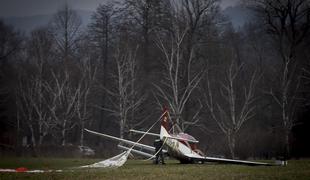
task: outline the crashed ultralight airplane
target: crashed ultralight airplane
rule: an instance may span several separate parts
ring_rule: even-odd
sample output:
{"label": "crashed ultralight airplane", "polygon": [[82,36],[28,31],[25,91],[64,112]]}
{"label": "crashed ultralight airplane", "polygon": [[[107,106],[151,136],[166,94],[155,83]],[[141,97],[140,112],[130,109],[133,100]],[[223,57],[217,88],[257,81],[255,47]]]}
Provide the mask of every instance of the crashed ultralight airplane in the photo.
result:
{"label": "crashed ultralight airplane", "polygon": [[[129,130],[132,132],[141,134],[145,135],[149,135],[157,137],[163,142],[162,152],[166,155],[174,158],[178,160],[182,163],[202,163],[207,162],[228,163],[232,164],[257,165],[271,166],[274,165],[283,165],[283,162],[277,163],[269,163],[259,162],[240,160],[221,158],[211,157],[205,156],[197,147],[198,141],[192,136],[181,131],[177,124],[175,124],[169,129],[169,113],[167,109],[164,109],[164,112],[161,117],[161,121],[160,134],[153,133],[135,130]],[[121,142],[123,144],[117,146],[121,149],[135,153],[148,158],[153,159],[158,152],[155,151],[156,148],[152,146],[124,139],[101,133],[85,129],[88,132],[93,134]],[[179,133],[175,133],[175,128],[178,128]],[[131,149],[125,145],[132,146]],[[139,149],[135,148],[138,147]]]}

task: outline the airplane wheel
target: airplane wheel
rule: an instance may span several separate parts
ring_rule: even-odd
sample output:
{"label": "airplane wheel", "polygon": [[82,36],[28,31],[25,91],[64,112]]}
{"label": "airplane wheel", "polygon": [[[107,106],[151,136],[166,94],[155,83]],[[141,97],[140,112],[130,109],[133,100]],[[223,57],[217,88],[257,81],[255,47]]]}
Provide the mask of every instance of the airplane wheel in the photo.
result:
{"label": "airplane wheel", "polygon": [[186,160],[184,159],[179,161],[181,162],[179,163],[184,164],[190,164],[194,163],[194,161],[190,159]]}

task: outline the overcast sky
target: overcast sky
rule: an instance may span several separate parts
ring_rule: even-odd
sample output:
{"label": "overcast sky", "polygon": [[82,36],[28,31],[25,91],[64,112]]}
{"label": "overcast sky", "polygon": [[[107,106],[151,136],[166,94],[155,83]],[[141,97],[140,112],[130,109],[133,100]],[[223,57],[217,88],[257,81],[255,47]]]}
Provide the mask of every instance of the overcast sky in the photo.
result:
{"label": "overcast sky", "polygon": [[[109,0],[0,0],[0,17],[21,16],[28,16],[42,14],[48,14],[55,13],[58,9],[64,5],[66,1],[67,1],[70,6],[71,7],[75,9],[85,10],[90,11],[94,11],[99,4]],[[233,5],[240,0],[222,0],[222,7],[225,7]]]}

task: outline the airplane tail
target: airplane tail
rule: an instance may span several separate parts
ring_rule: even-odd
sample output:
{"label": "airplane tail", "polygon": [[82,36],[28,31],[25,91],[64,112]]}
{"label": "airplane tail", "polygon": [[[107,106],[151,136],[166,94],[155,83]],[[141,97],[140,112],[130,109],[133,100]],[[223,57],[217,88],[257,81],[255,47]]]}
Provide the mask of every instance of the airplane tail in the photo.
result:
{"label": "airplane tail", "polygon": [[167,108],[164,108],[163,111],[163,113],[161,121],[160,135],[160,139],[163,140],[163,137],[167,137],[171,136],[169,134],[169,113]]}

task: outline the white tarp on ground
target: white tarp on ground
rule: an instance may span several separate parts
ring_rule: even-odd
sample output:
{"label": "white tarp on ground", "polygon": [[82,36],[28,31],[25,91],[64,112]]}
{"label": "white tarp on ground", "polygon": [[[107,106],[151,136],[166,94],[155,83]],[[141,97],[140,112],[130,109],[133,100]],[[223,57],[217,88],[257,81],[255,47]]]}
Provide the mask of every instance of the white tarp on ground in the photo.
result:
{"label": "white tarp on ground", "polygon": [[[128,157],[131,151],[135,146],[135,145],[139,143],[145,135],[149,133],[149,132],[155,125],[155,124],[159,122],[165,113],[163,113],[160,117],[139,139],[139,140],[134,143],[132,147],[122,153],[118,155],[103,161],[89,165],[83,166],[78,167],[81,168],[108,168],[106,167],[115,168],[120,167],[124,165],[127,160]],[[152,157],[150,159],[156,156],[157,153]],[[88,132],[92,132],[93,131],[87,130]],[[98,134],[97,132],[96,134]]]}
{"label": "white tarp on ground", "polygon": [[121,167],[127,160],[129,153],[130,155],[130,150],[126,151],[124,151],[124,152],[118,155],[103,161],[98,162],[90,165],[80,166],[80,168],[104,168],[108,167],[113,168]]}

